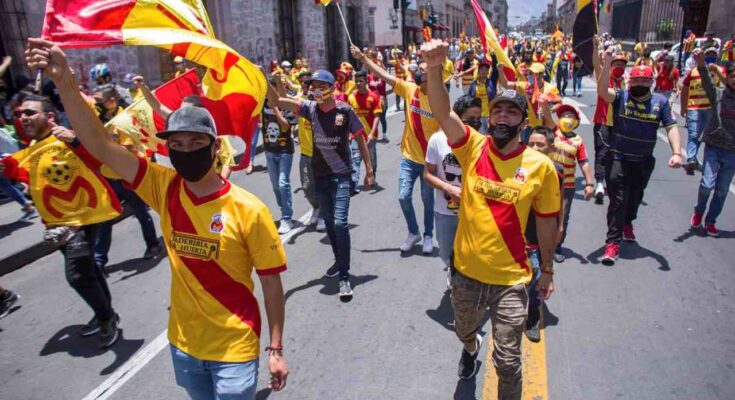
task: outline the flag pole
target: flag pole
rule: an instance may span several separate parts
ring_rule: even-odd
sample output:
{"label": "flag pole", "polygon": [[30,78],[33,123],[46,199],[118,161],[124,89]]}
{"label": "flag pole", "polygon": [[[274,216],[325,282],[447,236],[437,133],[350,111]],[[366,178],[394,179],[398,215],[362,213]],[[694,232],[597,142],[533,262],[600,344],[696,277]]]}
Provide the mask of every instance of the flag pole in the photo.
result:
{"label": "flag pole", "polygon": [[355,45],[354,44],[352,40],[348,29],[346,24],[346,20],[345,19],[338,1],[334,1],[339,13],[349,41],[351,45]]}

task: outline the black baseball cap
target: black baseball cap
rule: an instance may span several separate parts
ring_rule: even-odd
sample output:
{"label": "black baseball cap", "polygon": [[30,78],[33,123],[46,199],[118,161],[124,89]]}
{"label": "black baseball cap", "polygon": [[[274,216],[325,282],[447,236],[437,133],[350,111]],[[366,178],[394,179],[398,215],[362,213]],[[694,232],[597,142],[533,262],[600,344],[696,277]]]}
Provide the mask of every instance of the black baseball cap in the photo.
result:
{"label": "black baseball cap", "polygon": [[503,102],[507,102],[511,103],[521,110],[523,114],[524,118],[527,117],[527,103],[526,98],[514,90],[504,90],[491,101],[489,105],[489,109],[492,110],[493,107],[499,103]]}
{"label": "black baseball cap", "polygon": [[208,110],[202,107],[190,106],[186,106],[180,108],[172,113],[167,120],[166,125],[166,130],[157,133],[156,136],[161,139],[165,140],[173,134],[185,132],[196,133],[207,135],[214,139],[217,135],[215,122]]}

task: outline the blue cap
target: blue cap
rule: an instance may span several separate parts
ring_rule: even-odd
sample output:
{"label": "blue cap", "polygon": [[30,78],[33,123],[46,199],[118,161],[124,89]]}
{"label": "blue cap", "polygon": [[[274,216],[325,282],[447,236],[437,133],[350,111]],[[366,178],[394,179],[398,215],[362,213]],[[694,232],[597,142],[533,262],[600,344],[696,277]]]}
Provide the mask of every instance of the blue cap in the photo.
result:
{"label": "blue cap", "polygon": [[333,75],[329,72],[325,70],[316,70],[306,82],[310,84],[313,81],[318,81],[327,83],[330,85],[335,85],[335,79]]}

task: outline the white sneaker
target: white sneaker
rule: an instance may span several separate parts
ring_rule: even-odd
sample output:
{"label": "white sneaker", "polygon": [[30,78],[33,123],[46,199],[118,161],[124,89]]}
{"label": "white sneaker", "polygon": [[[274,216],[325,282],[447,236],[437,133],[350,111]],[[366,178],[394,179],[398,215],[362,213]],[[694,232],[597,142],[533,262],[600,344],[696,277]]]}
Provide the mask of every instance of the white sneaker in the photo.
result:
{"label": "white sneaker", "polygon": [[319,232],[324,232],[326,229],[326,225],[324,219],[320,218],[319,217],[316,226],[316,231]]}
{"label": "white sneaker", "polygon": [[419,243],[421,239],[420,239],[419,235],[417,235],[409,233],[408,237],[406,239],[402,245],[400,247],[400,251],[405,252],[406,252],[410,251],[413,246],[418,243]]}
{"label": "white sneaker", "polygon": [[312,211],[311,217],[308,224],[309,226],[317,224],[319,219],[319,209],[317,208],[313,208]]}
{"label": "white sneaker", "polygon": [[424,236],[422,246],[422,253],[425,254],[432,254],[433,252],[433,247],[434,249],[432,237],[428,236]]}
{"label": "white sneaker", "polygon": [[293,223],[291,220],[287,220],[283,219],[280,223],[278,230],[279,235],[280,234],[285,234],[289,232],[293,227]]}

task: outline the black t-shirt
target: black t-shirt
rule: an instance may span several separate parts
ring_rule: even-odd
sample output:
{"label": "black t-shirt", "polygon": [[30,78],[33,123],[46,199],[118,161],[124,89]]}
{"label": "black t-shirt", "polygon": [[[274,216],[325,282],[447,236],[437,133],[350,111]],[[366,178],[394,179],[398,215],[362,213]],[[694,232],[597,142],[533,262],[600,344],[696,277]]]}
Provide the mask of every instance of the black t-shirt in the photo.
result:
{"label": "black t-shirt", "polygon": [[363,131],[364,127],[353,108],[344,102],[338,101],[335,107],[327,111],[321,110],[315,101],[302,101],[297,114],[311,122],[314,148],[312,159],[312,164],[315,177],[348,176],[352,173],[352,159],[350,145],[350,137]]}
{"label": "black t-shirt", "polygon": [[294,143],[291,134],[290,128],[282,129],[278,123],[275,113],[272,108],[264,108],[262,115],[262,124],[261,129],[263,137],[263,145],[264,151],[282,154],[294,154]]}

